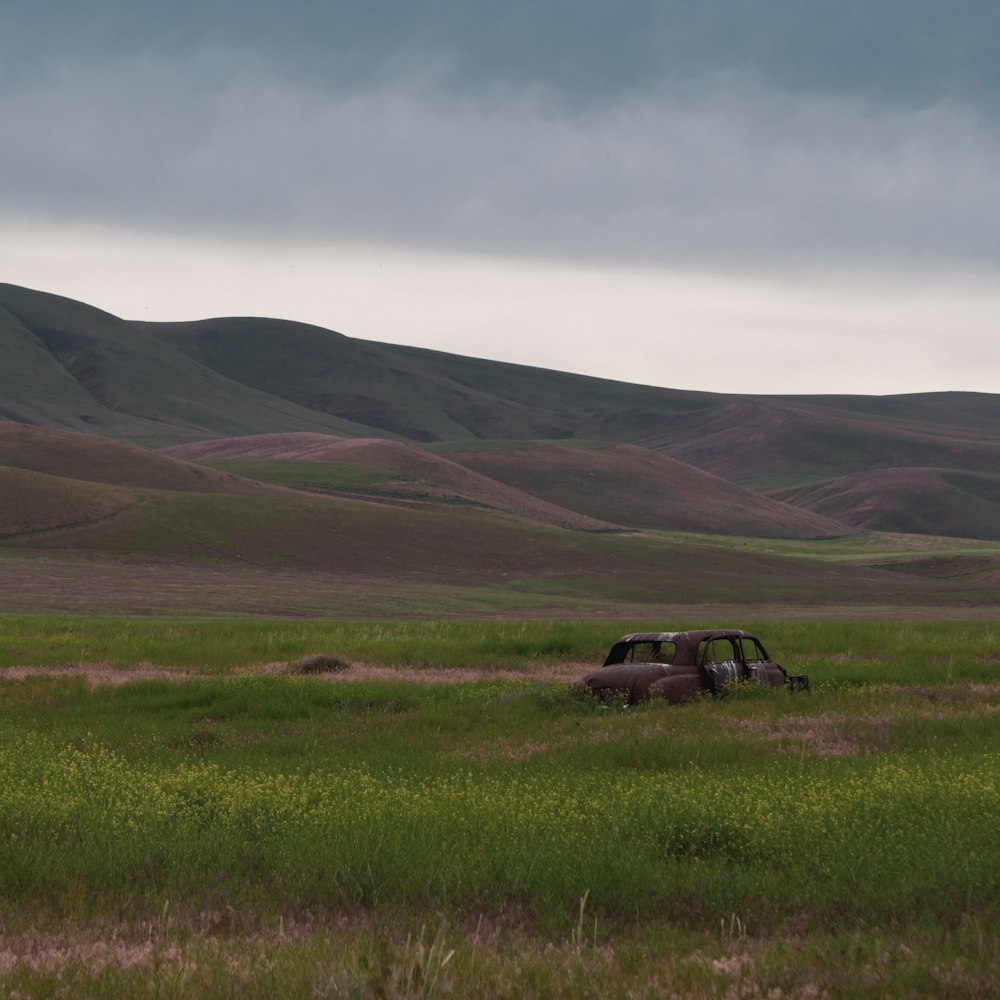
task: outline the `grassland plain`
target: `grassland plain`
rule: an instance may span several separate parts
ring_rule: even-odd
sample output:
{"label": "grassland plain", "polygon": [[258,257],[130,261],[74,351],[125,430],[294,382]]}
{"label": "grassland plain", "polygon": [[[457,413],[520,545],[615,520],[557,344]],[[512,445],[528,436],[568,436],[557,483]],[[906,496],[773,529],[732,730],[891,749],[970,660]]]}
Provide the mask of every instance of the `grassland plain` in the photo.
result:
{"label": "grassland plain", "polygon": [[[988,617],[1000,595],[1000,547],[995,543],[913,536],[879,536],[804,542],[656,533],[630,536],[558,531],[460,509],[424,512],[303,496],[288,505],[269,498],[157,493],[112,517],[53,530],[32,529],[0,544],[0,610],[96,614],[251,614],[331,617],[444,616],[643,617],[665,607],[768,609],[762,615],[787,617],[804,608],[809,616],[874,616],[887,606],[906,616],[912,608],[939,607],[941,615]],[[81,507],[91,496],[85,491],[70,498]],[[94,519],[88,508],[78,516]]]}
{"label": "grassland plain", "polygon": [[[617,633],[664,622],[352,622],[57,619],[38,616],[0,619],[0,920],[0,989],[24,996],[793,996],[995,996],[1000,988],[1000,731],[997,622],[747,622],[786,665],[813,675],[810,696],[749,689],[682,707],[601,708],[551,677],[594,666]],[[479,680],[448,684],[295,676],[275,665],[318,650],[364,665]],[[95,662],[111,673],[143,678],[153,666],[177,675],[113,686],[88,683]]]}

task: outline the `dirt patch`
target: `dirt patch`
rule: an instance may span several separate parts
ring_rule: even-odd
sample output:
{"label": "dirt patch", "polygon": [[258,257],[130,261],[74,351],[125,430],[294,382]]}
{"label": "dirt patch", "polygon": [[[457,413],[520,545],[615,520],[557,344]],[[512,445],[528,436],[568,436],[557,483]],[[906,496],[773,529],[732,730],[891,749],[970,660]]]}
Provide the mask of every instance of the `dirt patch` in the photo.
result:
{"label": "dirt patch", "polygon": [[460,752],[454,755],[462,759],[483,761],[503,758],[509,760],[526,760],[537,754],[545,752],[551,748],[551,744],[547,742],[518,741],[511,739],[498,739],[490,742],[488,746],[483,746]]}
{"label": "dirt patch", "polygon": [[907,693],[930,703],[945,706],[973,706],[985,712],[998,710],[999,706],[991,702],[1000,695],[999,686],[982,683],[964,683],[934,686],[915,685],[904,688]]}
{"label": "dirt patch", "polygon": [[818,756],[845,756],[875,752],[883,747],[888,739],[892,720],[887,716],[869,717],[853,719],[833,715],[827,716],[816,716],[764,719],[758,718],[731,720],[727,724],[742,733],[754,734],[781,745],[786,749],[807,748]]}
{"label": "dirt patch", "polygon": [[145,665],[127,668],[117,668],[107,663],[58,663],[45,665],[13,666],[0,669],[0,678],[11,680],[22,680],[33,677],[76,677],[84,679],[90,686],[119,686],[131,682],[149,680],[166,680],[181,681],[190,679],[197,676],[190,671],[173,668],[169,669]]}
{"label": "dirt patch", "polygon": [[161,945],[150,940],[130,941],[118,939],[66,942],[54,936],[29,938],[11,941],[0,947],[0,974],[9,974],[19,965],[26,967],[35,972],[52,973],[71,965],[82,965],[92,972],[99,972],[109,967],[123,968],[150,967],[156,961],[175,966],[181,961],[181,951],[176,943]]}
{"label": "dirt patch", "polygon": [[[398,666],[383,666],[355,663],[347,671],[335,671],[311,674],[313,678],[331,682],[365,680],[389,680],[428,684],[471,683],[485,681],[516,681],[568,682],[578,680],[583,673],[592,668],[591,664],[565,664],[541,665],[520,671],[492,667],[436,668],[421,668]],[[118,686],[132,682],[150,680],[183,681],[218,675],[198,673],[184,668],[145,665],[118,668],[106,663],[56,663],[43,665],[12,666],[0,669],[0,679],[23,680],[32,677],[69,677],[82,678],[91,686]],[[238,667],[229,676],[291,675],[295,673],[285,661]]]}
{"label": "dirt patch", "polygon": [[[268,931],[232,931],[224,913],[206,910],[181,918],[153,919],[132,924],[98,921],[91,925],[68,927],[62,932],[38,928],[18,933],[0,932],[0,975],[9,974],[19,966],[41,973],[53,973],[70,966],[81,965],[94,974],[109,968],[130,969],[166,965],[177,970],[206,955],[218,955],[245,947],[307,937],[326,927],[340,928],[345,919],[331,919],[319,924],[307,918],[300,923],[293,917],[283,919],[279,927]],[[363,928],[371,921],[357,920],[349,922]]]}
{"label": "dirt patch", "polygon": [[[469,683],[488,681],[515,681],[569,682],[578,680],[585,673],[593,668],[592,664],[570,663],[532,666],[524,670],[514,670],[488,666],[444,668],[375,665],[356,662],[346,671],[313,674],[313,678],[335,682],[347,682],[359,680],[391,680],[430,684]],[[236,669],[234,673],[242,675],[273,674],[289,673],[288,663],[277,662]]]}

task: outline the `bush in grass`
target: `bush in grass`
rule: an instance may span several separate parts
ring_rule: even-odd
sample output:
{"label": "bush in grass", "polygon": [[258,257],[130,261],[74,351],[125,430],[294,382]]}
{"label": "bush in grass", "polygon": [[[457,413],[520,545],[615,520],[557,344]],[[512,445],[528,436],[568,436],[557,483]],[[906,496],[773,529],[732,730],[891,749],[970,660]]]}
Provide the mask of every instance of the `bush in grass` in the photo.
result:
{"label": "bush in grass", "polygon": [[290,672],[300,674],[337,673],[351,669],[352,663],[337,655],[329,653],[318,653],[304,656],[288,664]]}

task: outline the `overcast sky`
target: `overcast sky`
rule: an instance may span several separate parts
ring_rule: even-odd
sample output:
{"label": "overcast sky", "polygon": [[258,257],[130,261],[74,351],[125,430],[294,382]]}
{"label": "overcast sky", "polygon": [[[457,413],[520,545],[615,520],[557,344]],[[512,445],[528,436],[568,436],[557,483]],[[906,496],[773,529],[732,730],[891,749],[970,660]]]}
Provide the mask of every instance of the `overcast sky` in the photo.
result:
{"label": "overcast sky", "polygon": [[354,336],[669,386],[736,392],[894,392],[961,389],[1000,392],[1000,6],[993,0],[616,0],[476,2],[472,0],[172,0],[1,0],[0,19],[0,279],[79,298],[128,317],[163,320],[253,314],[307,320]]}

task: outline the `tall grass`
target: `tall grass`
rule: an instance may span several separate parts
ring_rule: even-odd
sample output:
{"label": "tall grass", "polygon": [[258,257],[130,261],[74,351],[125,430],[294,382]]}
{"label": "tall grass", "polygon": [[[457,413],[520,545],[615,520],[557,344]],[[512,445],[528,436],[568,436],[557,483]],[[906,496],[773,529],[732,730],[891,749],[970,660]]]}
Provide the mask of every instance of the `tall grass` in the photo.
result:
{"label": "tall grass", "polygon": [[[32,996],[473,996],[546,997],[996,995],[1000,966],[995,934],[1000,894],[1000,694],[991,624],[769,623],[756,629],[787,666],[807,666],[815,681],[811,695],[751,687],[677,708],[658,703],[627,710],[595,704],[566,686],[529,679],[542,662],[595,663],[618,632],[648,623],[255,623],[6,619],[4,656],[17,663],[31,644],[51,644],[44,661],[193,664],[203,677],[92,689],[82,677],[43,672],[0,685],[0,992]],[[524,669],[525,679],[439,685],[232,673],[241,664],[331,647],[353,659],[451,666],[500,662]]]}
{"label": "tall grass", "polygon": [[4,707],[0,767],[0,896],[11,905],[97,897],[155,905],[166,896],[208,906],[218,895],[252,908],[431,905],[450,911],[499,910],[517,900],[544,919],[556,919],[586,894],[593,910],[619,920],[668,915],[703,927],[725,913],[754,914],[757,919],[864,922],[914,911],[939,917],[990,906],[1000,894],[1000,738],[991,720],[1000,694],[947,689],[950,700],[881,695],[871,684],[819,692],[810,697],[770,691],[674,709],[661,704],[622,712],[579,699],[564,686],[520,682],[432,687],[386,683],[331,684],[297,676],[140,683],[112,691],[93,691],[78,682],[40,679],[18,685]]}
{"label": "tall grass", "polygon": [[815,920],[884,920],[909,911],[940,914],[986,906],[1000,897],[1000,753],[970,759],[899,755],[892,760],[748,763],[741,777],[697,769],[665,773],[570,773],[551,767],[498,769],[496,773],[394,773],[354,767],[313,773],[231,770],[193,760],[168,768],[134,764],[96,744],[71,749],[28,738],[0,754],[2,801],[0,883],[5,900],[22,902],[41,893],[55,899],[84,886],[90,894],[153,901],[173,895],[209,903],[216,892],[245,905],[399,905],[419,900],[446,907],[498,909],[511,900],[526,899],[543,914],[560,914],[584,893],[599,912],[638,917],[661,913],[704,922],[731,911],[773,921],[807,913]]}
{"label": "tall grass", "polygon": [[0,616],[0,666],[58,663],[104,663],[124,669],[144,663],[222,673],[247,665],[290,660],[312,653],[333,652],[353,662],[443,668],[476,666],[527,670],[534,665],[564,662],[600,664],[614,639],[629,631],[739,624],[760,635],[771,655],[792,670],[813,672],[818,682],[857,683],[871,682],[928,683],[995,677],[1000,635],[997,622],[776,621],[674,621],[666,614],[662,620],[604,622],[542,621],[342,621],[127,619],[20,616]]}

